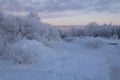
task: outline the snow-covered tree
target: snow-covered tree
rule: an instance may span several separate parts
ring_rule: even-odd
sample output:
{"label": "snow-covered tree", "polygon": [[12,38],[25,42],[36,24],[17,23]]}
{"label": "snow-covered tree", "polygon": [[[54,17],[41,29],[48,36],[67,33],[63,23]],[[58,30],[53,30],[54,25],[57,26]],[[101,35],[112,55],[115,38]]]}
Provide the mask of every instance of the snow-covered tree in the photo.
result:
{"label": "snow-covered tree", "polygon": [[4,34],[5,40],[7,42],[12,42],[16,41],[20,39],[26,38],[27,39],[31,39],[29,40],[33,39],[40,40],[38,41],[44,40],[48,41],[52,40],[56,40],[60,39],[59,32],[59,30],[52,26],[41,22],[39,17],[36,15],[32,13],[28,14],[30,15],[24,16],[13,16],[9,15],[4,17],[3,19],[1,16],[1,21],[2,19],[0,26],[1,24],[0,28],[0,32],[3,32],[0,34]]}
{"label": "snow-covered tree", "polygon": [[74,28],[74,27],[66,32],[64,35],[68,35],[69,33],[69,36],[78,37],[82,35],[82,36],[86,36],[101,37],[110,38],[114,36],[114,35],[118,36],[119,39],[120,37],[120,25],[105,24],[101,25],[100,25],[95,22],[91,23],[89,23],[89,24],[84,26],[84,27],[81,28],[83,29],[78,28]]}

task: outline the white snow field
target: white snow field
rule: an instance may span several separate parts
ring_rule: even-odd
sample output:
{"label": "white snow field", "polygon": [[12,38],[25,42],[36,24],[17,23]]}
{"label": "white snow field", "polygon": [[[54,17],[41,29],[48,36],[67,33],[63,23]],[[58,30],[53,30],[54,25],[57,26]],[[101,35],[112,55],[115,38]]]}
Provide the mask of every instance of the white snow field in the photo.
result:
{"label": "white snow field", "polygon": [[[29,58],[27,58],[29,62],[22,64],[14,64],[13,61],[15,60],[3,61],[1,59],[0,64],[0,80],[120,80],[120,41],[118,40],[114,40],[110,39],[110,40],[99,38],[92,38],[87,37],[83,38],[73,38],[72,40],[68,42],[67,40],[63,41],[55,42],[49,42],[48,46],[41,43],[35,40],[24,40],[12,45],[10,48],[13,54],[9,55],[10,56],[14,56],[16,52],[17,54],[18,52],[22,53],[26,53],[26,56],[29,56]],[[14,59],[18,59],[17,61],[21,60],[21,59],[17,57],[18,58],[15,57]],[[33,64],[28,64],[31,63]],[[29,55],[30,53],[30,57]]]}

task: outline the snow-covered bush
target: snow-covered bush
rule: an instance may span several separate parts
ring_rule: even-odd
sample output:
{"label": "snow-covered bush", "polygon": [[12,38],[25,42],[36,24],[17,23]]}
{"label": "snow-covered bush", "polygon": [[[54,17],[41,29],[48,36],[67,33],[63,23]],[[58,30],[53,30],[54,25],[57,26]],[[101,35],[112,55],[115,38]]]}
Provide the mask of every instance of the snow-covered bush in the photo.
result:
{"label": "snow-covered bush", "polygon": [[77,37],[84,36],[84,31],[82,27],[80,28],[76,29],[78,28],[71,28],[70,31],[72,35],[72,36]]}
{"label": "snow-covered bush", "polygon": [[10,61],[11,61],[16,64],[26,64],[37,63],[39,60],[40,62],[40,60],[42,56],[42,54],[46,54],[44,52],[46,51],[44,50],[48,47],[45,47],[42,43],[35,40],[23,40],[21,41],[9,46],[8,50],[6,50],[6,54],[5,52],[4,57],[5,57]]}
{"label": "snow-covered bush", "polygon": [[86,47],[91,48],[99,48],[103,46],[104,45],[102,40],[99,38],[89,38],[84,42],[86,43],[84,43]]}
{"label": "snow-covered bush", "polygon": [[118,35],[118,39],[120,39],[120,26],[116,26],[116,34]]}
{"label": "snow-covered bush", "polygon": [[[19,41],[16,43],[8,45],[5,49],[4,52],[0,58],[0,60],[5,61],[9,62],[7,63],[20,64],[32,64],[36,63],[38,64],[44,62],[45,60],[48,60],[54,56],[58,55],[57,56],[60,54],[56,54],[58,53],[49,47],[47,46],[46,46],[42,43],[36,40],[29,40],[25,39],[20,41]],[[47,56],[47,59],[46,58]]]}
{"label": "snow-covered bush", "polygon": [[72,42],[74,39],[74,37],[67,37],[63,39],[67,42]]}
{"label": "snow-covered bush", "polygon": [[4,52],[5,46],[4,40],[2,38],[0,34],[0,60]]}
{"label": "snow-covered bush", "polygon": [[68,29],[70,30],[64,31],[63,32],[61,35],[61,39],[62,37],[63,39],[67,37],[79,37],[84,36],[84,30],[81,26],[81,28],[77,28],[71,27],[73,28]]}
{"label": "snow-covered bush", "polygon": [[39,31],[36,32],[37,36],[36,35],[37,40],[48,41],[56,41],[60,40],[60,33],[58,29],[53,26],[52,26],[48,24],[43,24],[39,27],[38,28],[37,30]]}

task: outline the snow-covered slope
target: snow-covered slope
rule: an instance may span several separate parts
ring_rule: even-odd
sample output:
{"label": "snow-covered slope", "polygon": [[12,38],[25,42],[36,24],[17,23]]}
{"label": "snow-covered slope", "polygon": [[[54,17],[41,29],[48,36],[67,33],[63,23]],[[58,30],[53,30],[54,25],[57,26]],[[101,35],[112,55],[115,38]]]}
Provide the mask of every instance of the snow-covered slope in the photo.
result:
{"label": "snow-covered slope", "polygon": [[[119,78],[120,72],[120,63],[119,65],[120,57],[120,44],[119,40],[109,40],[98,38],[81,38],[83,39],[78,38],[74,38],[73,41],[69,42],[64,41],[58,42],[53,42],[49,44],[49,47],[44,45],[41,43],[34,40],[28,40],[22,41],[17,44],[13,45],[11,49],[13,49],[12,51],[16,52],[16,49],[14,48],[20,48],[25,47],[23,50],[21,49],[25,53],[27,51],[30,53],[26,55],[32,54],[36,54],[37,55],[33,58],[37,57],[35,58],[39,61],[31,64],[17,64],[9,63],[9,65],[7,61],[0,61],[0,80],[120,80],[120,76]],[[108,43],[119,43],[116,45],[112,45]],[[40,59],[37,58],[39,56],[41,56]],[[91,44],[91,48],[90,46]]]}

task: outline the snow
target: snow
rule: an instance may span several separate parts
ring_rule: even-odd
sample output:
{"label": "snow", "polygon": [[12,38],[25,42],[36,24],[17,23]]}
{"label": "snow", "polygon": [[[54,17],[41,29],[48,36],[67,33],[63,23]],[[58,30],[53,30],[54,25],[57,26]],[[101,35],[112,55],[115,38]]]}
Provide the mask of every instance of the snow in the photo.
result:
{"label": "snow", "polygon": [[[89,24],[79,29],[75,28],[71,29],[66,32],[60,30],[51,25],[43,23],[42,23],[37,15],[32,14],[24,16],[14,16],[2,14],[0,14],[0,80],[120,80],[120,63],[119,65],[120,57],[120,42],[119,38],[120,36],[119,34],[120,30],[119,25],[106,25],[108,24],[100,25],[93,23]],[[90,37],[85,37],[88,36]]]}
{"label": "snow", "polygon": [[[120,41],[118,40],[106,39],[100,38],[96,38],[84,37],[82,38],[73,38],[73,40],[69,42],[65,41],[53,42],[49,42],[49,46],[45,45],[42,43],[35,40],[23,40],[17,43],[11,45],[9,49],[12,51],[14,55],[21,51],[32,61],[32,64],[25,64],[27,63],[21,64],[15,64],[14,62],[10,63],[7,61],[1,60],[0,63],[0,80],[120,80],[120,76],[119,78],[120,72],[120,63],[119,65],[120,57],[120,45],[110,45],[107,43],[116,43],[120,44]],[[96,44],[97,42],[97,46],[96,48]],[[89,46],[87,45],[91,45],[91,47]]]}

